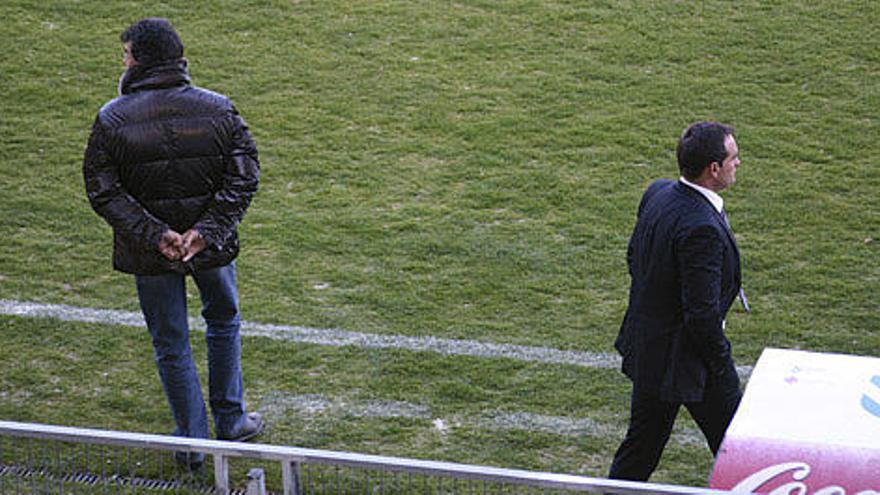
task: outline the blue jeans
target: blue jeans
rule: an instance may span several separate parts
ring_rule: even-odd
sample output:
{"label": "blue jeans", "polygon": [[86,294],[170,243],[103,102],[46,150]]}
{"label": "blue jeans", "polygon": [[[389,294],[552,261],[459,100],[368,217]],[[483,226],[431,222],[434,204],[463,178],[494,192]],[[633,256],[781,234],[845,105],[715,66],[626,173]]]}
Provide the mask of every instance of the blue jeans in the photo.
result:
{"label": "blue jeans", "polygon": [[[159,375],[176,424],[174,435],[208,439],[209,433],[206,410],[198,375],[193,361],[190,344],[185,282],[185,276],[176,273],[157,275],[136,275],[135,280],[140,304],[152,339]],[[237,430],[246,419],[240,358],[241,348],[239,314],[235,262],[222,267],[196,272],[192,276],[199,289],[206,328],[209,378],[209,399],[216,432],[218,436],[228,435]]]}

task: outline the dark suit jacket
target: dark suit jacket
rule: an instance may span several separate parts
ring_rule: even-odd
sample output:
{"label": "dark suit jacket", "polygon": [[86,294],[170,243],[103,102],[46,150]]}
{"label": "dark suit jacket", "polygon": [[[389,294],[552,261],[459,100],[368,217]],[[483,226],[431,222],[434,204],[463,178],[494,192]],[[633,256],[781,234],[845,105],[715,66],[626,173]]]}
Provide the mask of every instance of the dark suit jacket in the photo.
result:
{"label": "dark suit jacket", "polygon": [[679,181],[659,180],[649,186],[640,203],[637,221],[628,246],[627,258],[631,281],[629,304],[615,346],[623,357],[623,371],[633,382],[634,392],[659,396],[662,400],[684,402],[701,401],[708,381],[730,377],[729,373],[736,373],[730,350],[730,344],[723,331],[723,321],[741,286],[739,253],[733,235],[722,216],[699,191]]}

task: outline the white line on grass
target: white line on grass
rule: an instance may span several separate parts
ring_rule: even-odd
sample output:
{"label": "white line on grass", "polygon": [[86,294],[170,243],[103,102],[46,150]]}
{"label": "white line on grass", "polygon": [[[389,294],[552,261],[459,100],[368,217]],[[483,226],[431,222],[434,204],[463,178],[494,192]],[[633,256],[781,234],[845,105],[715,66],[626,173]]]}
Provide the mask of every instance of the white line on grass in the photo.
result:
{"label": "white line on grass", "polygon": [[[258,336],[287,341],[330,346],[346,346],[381,349],[399,349],[423,352],[433,352],[441,354],[490,358],[505,358],[523,361],[553,364],[562,364],[604,369],[616,369],[620,367],[620,358],[615,354],[553,349],[553,348],[491,343],[470,340],[450,339],[427,336],[416,337],[412,336],[372,334],[334,329],[319,329],[297,326],[267,324],[243,321],[241,325],[241,334],[247,336]],[[0,300],[0,314],[38,318],[49,318],[66,321],[108,324],[144,328],[144,321],[141,313],[116,310],[76,307],[66,305]],[[204,331],[204,324],[199,318],[190,318],[190,324],[193,329]],[[752,366],[738,366],[740,376],[746,377],[751,373]]]}
{"label": "white line on grass", "polygon": [[[356,401],[340,399],[329,399],[320,394],[295,395],[273,390],[262,398],[258,409],[264,416],[268,424],[277,424],[286,414],[295,414],[306,419],[319,418],[369,417],[374,418],[403,418],[430,421],[438,434],[447,434],[451,429],[464,427],[494,430],[515,430],[546,433],[564,436],[587,436],[611,440],[623,438],[626,426],[601,422],[588,418],[575,418],[545,415],[523,412],[489,411],[477,416],[456,415],[446,418],[434,417],[430,407],[401,401]],[[681,445],[703,445],[705,441],[697,429],[676,427],[672,440]]]}

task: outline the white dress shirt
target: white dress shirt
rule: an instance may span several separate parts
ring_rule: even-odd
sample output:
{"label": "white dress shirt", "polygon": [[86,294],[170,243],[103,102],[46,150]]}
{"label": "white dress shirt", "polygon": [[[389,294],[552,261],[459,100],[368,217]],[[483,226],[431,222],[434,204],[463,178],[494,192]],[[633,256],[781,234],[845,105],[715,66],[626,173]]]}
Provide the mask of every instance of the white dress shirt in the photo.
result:
{"label": "white dress shirt", "polygon": [[680,181],[686,185],[695,189],[707,198],[716,210],[720,213],[723,211],[724,200],[719,194],[709,189],[689,181],[683,177],[680,177]]}

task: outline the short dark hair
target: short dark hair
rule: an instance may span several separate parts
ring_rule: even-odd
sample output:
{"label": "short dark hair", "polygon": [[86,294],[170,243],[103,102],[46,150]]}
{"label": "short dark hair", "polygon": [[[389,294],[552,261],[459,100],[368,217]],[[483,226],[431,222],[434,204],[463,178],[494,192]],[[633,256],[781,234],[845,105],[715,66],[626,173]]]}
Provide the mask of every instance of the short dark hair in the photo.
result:
{"label": "short dark hair", "polygon": [[183,45],[175,29],[168,20],[161,18],[147,18],[139,21],[128,27],[120,36],[122,43],[131,42],[131,54],[140,65],[152,65],[169,60],[174,60],[183,57]]}
{"label": "short dark hair", "polygon": [[698,178],[706,167],[715,162],[722,164],[727,155],[727,150],[725,146],[725,142],[728,136],[733,136],[735,132],[734,127],[716,122],[698,122],[689,126],[684,132],[679,140],[677,147],[677,160],[681,174],[688,180],[692,180]]}

